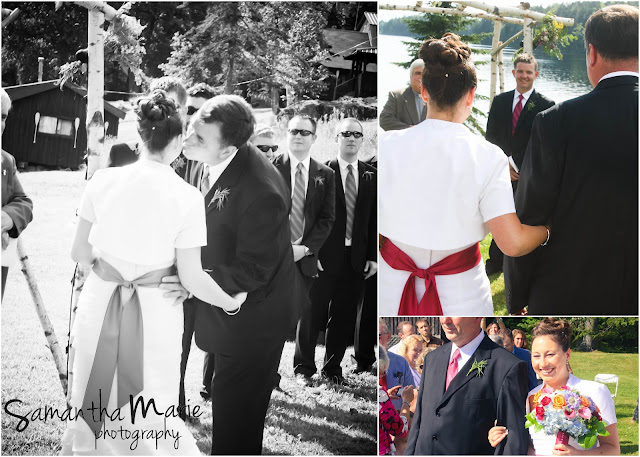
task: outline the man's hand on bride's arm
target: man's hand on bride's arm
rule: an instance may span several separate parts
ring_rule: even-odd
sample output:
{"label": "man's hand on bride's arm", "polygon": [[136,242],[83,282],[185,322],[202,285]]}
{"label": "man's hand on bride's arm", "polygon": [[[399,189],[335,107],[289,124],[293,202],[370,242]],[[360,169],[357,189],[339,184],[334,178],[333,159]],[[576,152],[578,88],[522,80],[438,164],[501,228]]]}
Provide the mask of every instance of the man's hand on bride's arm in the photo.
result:
{"label": "man's hand on bride's arm", "polygon": [[175,298],[174,305],[178,305],[184,302],[190,295],[188,291],[183,287],[181,283],[178,275],[173,275],[171,276],[167,276],[162,278],[162,283],[158,286],[162,289],[168,290],[163,295],[164,297],[169,298]]}

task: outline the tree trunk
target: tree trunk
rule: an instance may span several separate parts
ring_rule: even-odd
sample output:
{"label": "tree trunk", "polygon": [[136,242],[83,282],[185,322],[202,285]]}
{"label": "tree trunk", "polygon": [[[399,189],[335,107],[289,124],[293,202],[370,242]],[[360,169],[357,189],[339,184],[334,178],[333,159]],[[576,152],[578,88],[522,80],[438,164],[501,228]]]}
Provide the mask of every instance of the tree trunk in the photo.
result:
{"label": "tree trunk", "polygon": [[529,53],[527,54],[533,55],[533,46],[532,42],[533,38],[533,30],[534,24],[533,26],[534,21],[526,16],[524,19],[524,52]]}
{"label": "tree trunk", "polygon": [[104,32],[103,27],[105,19],[103,13],[94,8],[89,11],[88,40],[89,55],[86,126],[87,136],[87,179],[91,179],[92,175],[99,167],[100,159],[104,146]]}
{"label": "tree trunk", "polygon": [[[495,97],[496,91],[497,80],[498,60],[498,54],[492,54],[491,59],[491,68],[490,91],[490,105]],[[498,21],[494,21],[494,26],[492,44],[492,52],[498,48],[500,40],[500,34],[502,22]]]}
{"label": "tree trunk", "polygon": [[595,318],[585,318],[585,331],[586,333],[583,339],[579,349],[582,351],[590,352],[596,349],[595,345],[595,341],[593,339],[591,335],[595,330]]}
{"label": "tree trunk", "polygon": [[229,62],[229,66],[227,72],[225,83],[225,94],[232,94],[233,90],[234,69],[234,57],[230,55]]}
{"label": "tree trunk", "polygon": [[21,270],[27,281],[30,292],[34,302],[35,309],[41,324],[57,369],[64,394],[67,395],[67,372],[60,346],[52,324],[50,320],[36,282],[35,277],[28,258],[24,249],[21,238],[17,239],[17,251],[21,266]]}

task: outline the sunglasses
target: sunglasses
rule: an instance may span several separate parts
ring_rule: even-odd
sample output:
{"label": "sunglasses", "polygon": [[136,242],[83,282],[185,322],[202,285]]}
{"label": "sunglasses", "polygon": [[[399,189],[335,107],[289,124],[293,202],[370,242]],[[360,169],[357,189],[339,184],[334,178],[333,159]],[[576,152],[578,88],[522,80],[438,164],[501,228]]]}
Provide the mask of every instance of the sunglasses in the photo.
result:
{"label": "sunglasses", "polygon": [[306,130],[293,129],[289,129],[288,132],[293,136],[295,136],[299,134],[304,137],[315,134],[313,132]]}
{"label": "sunglasses", "polygon": [[260,150],[265,153],[269,152],[270,148],[273,152],[276,152],[278,149],[278,145],[271,146],[265,145],[257,145],[256,147]]}
{"label": "sunglasses", "polygon": [[338,133],[343,137],[348,138],[352,136],[356,139],[362,138],[363,136],[363,134],[359,132],[346,131]]}
{"label": "sunglasses", "polygon": [[187,106],[187,114],[190,115],[194,115],[198,110],[199,109],[192,106]]}

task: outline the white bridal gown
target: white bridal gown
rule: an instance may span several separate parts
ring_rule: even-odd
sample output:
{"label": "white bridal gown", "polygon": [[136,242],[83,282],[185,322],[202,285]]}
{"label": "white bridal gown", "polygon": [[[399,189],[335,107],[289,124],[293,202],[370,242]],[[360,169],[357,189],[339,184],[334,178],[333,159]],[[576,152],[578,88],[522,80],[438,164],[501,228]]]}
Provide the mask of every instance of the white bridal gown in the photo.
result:
{"label": "white bridal gown", "polygon": [[[175,249],[206,246],[206,230],[203,198],[199,191],[179,178],[170,166],[143,159],[124,167],[99,170],[87,184],[79,210],[80,217],[93,222],[89,242],[102,253],[100,257],[115,267],[126,280],[132,280],[148,272],[173,265],[175,261]],[[128,404],[122,408],[121,420],[107,421],[104,426],[111,434],[97,439],[83,419],[69,421],[63,440],[63,453],[110,455],[201,455],[194,438],[180,418],[173,415],[165,419],[165,413],[175,407],[177,412],[184,319],[182,305],[173,306],[174,299],[164,298],[162,288],[138,287],[143,323],[144,346],[143,363],[144,389],[133,401],[143,396],[146,404],[152,397],[161,416],[151,413],[144,420],[139,412],[132,424]],[[116,284],[104,281],[92,272],[85,283],[72,330],[75,352],[71,406],[81,408],[106,310]],[[117,387],[117,374],[114,379],[107,410],[111,413],[116,409]],[[130,293],[124,294],[126,302]]]}
{"label": "white bridal gown", "polygon": [[[432,119],[428,119],[416,126],[403,130],[384,133],[380,138],[379,173],[380,203],[379,231],[407,254],[419,268],[425,269],[452,254],[463,250],[481,240],[489,233],[487,221],[499,216],[515,212],[512,188],[509,175],[507,158],[501,149],[472,133],[462,124]],[[469,270],[458,274],[436,276],[436,282],[444,315],[484,316],[494,314],[489,282],[482,262]],[[409,273],[393,269],[381,258],[379,262],[380,315],[397,315],[401,296]],[[425,291],[424,280],[416,279],[416,290],[419,301]]]}

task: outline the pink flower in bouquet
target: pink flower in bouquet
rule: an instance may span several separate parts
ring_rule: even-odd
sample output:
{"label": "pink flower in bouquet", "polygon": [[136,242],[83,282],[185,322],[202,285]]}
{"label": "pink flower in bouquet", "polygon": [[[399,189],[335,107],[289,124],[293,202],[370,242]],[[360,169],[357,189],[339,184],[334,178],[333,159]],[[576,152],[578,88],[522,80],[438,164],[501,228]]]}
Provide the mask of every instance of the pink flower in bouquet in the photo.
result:
{"label": "pink flower in bouquet", "polygon": [[542,420],[544,419],[544,414],[545,412],[543,407],[537,406],[536,409],[536,418],[541,421]]}
{"label": "pink flower in bouquet", "polygon": [[553,394],[554,392],[554,390],[552,388],[548,387],[543,387],[545,388],[541,389],[541,392],[547,394]]}
{"label": "pink flower in bouquet", "polygon": [[591,412],[588,407],[582,407],[584,408],[580,408],[578,412],[581,418],[588,420],[592,417]]}
{"label": "pink flower in bouquet", "polygon": [[541,406],[546,406],[550,404],[552,401],[550,397],[545,397],[547,396],[543,397],[540,403],[543,405]]}
{"label": "pink flower in bouquet", "polygon": [[574,418],[576,413],[576,411],[572,409],[565,409],[565,417],[570,420]]}

